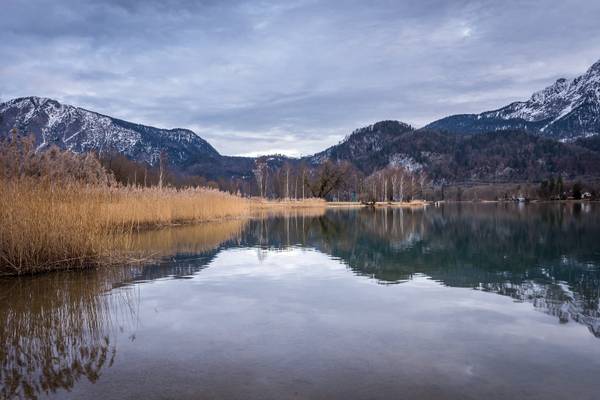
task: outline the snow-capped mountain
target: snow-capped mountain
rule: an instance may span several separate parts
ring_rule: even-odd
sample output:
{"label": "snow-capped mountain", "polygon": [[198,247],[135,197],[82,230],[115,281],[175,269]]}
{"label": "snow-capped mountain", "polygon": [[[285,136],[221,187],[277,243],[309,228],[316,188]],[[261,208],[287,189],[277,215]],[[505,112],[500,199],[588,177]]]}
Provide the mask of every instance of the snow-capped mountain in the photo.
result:
{"label": "snow-capped mountain", "polygon": [[188,165],[206,159],[218,158],[219,154],[210,144],[188,129],[161,129],[132,123],[103,115],[77,107],[62,104],[53,99],[34,97],[26,97],[14,99],[0,105],[0,136],[6,136],[14,127],[22,134],[33,134],[36,138],[36,145],[41,149],[54,145],[79,153],[91,151],[101,152],[118,152],[138,161],[143,161],[153,165],[157,164],[161,151],[166,152],[170,163],[180,166]]}
{"label": "snow-capped mountain", "polygon": [[522,129],[555,139],[572,140],[581,137],[591,136],[600,133],[600,60],[588,69],[586,73],[572,80],[561,78],[550,86],[533,94],[529,100],[522,102],[516,102],[499,109],[478,114],[466,114],[450,116],[429,124],[425,128],[461,133],[479,133],[487,131],[517,129]]}
{"label": "snow-capped mountain", "polygon": [[[350,163],[367,175],[387,167],[400,167],[417,172],[423,171],[435,179],[446,181],[492,180],[497,181],[539,180],[551,175],[578,176],[600,176],[600,154],[598,142],[600,130],[600,60],[582,76],[570,81],[561,79],[551,86],[533,95],[530,100],[511,104],[501,109],[476,115],[456,115],[435,122],[420,130],[398,121],[381,121],[354,131],[338,144],[314,155],[298,159],[279,157],[266,157],[267,164],[274,170],[286,163],[307,163],[317,165],[327,160]],[[257,159],[248,157],[232,157],[220,155],[210,144],[188,129],[161,129],[128,122],[45,98],[26,97],[0,103],[0,138],[6,137],[14,127],[22,134],[34,134],[39,150],[55,145],[76,152],[120,153],[131,159],[156,165],[161,153],[165,151],[173,172],[215,180],[235,178],[251,180]],[[480,133],[473,136],[443,132]],[[555,139],[572,143],[561,143]]]}

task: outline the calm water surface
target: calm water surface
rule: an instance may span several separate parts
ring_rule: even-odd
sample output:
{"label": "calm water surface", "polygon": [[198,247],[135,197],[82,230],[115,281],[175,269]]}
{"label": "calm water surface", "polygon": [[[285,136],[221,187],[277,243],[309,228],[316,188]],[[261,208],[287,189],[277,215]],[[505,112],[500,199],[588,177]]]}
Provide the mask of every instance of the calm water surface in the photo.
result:
{"label": "calm water surface", "polygon": [[451,205],[423,210],[331,210],[321,215],[292,215],[140,234],[136,245],[158,254],[162,260],[151,266],[53,274],[0,281],[0,398],[149,399],[480,399],[599,399],[600,391],[600,204],[532,205]]}

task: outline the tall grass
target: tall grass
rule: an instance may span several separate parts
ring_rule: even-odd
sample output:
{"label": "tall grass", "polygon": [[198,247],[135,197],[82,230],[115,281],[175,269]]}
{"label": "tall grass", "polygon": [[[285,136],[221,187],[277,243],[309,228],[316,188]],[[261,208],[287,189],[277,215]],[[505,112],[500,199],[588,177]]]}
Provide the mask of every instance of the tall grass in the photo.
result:
{"label": "tall grass", "polygon": [[68,185],[58,188],[27,179],[19,179],[0,182],[0,272],[5,273],[23,273],[61,267],[74,267],[86,265],[97,260],[106,247],[106,233],[97,218],[104,218],[101,211],[100,202],[94,200],[94,190]]}
{"label": "tall grass", "polygon": [[[172,188],[143,188],[118,185],[93,155],[78,155],[55,148],[42,152],[35,152],[32,138],[21,138],[14,131],[11,138],[0,142],[0,274],[18,274],[110,264],[122,260],[124,256],[134,251],[136,240],[131,236],[143,230],[177,224],[221,221],[248,216],[254,211],[269,208],[324,207],[325,202],[265,202],[255,199],[248,199],[207,188],[176,189]],[[212,230],[220,231],[213,225]]]}
{"label": "tall grass", "polygon": [[123,234],[133,234],[144,228],[184,223],[210,221],[242,216],[249,212],[249,201],[235,196],[209,189],[136,188],[120,186],[93,155],[79,155],[53,148],[44,152],[35,151],[33,138],[22,138],[14,131],[11,138],[0,142],[0,274],[20,274],[58,269],[82,267],[109,263],[119,259],[123,252]]}
{"label": "tall grass", "polygon": [[210,189],[190,189],[184,190],[166,189],[89,186],[74,182],[57,185],[24,178],[0,182],[0,273],[14,273],[18,274],[64,268],[73,268],[105,263],[119,259],[119,253],[122,248],[115,240],[116,235],[132,234],[148,228],[174,224],[212,221],[243,216],[249,214],[250,204],[248,200]]}
{"label": "tall grass", "polygon": [[107,219],[106,224],[121,229],[130,229],[139,230],[140,228],[183,223],[215,221],[245,215],[250,211],[250,201],[246,199],[213,189],[201,188],[178,189],[166,188],[132,188],[122,187],[109,189],[102,192],[105,197],[102,207]]}

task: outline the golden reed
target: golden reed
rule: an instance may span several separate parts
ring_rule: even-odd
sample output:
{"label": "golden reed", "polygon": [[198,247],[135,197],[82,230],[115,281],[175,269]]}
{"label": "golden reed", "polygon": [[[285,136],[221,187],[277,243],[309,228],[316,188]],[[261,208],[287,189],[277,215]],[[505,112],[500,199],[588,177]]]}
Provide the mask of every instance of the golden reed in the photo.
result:
{"label": "golden reed", "polygon": [[[118,185],[93,154],[79,155],[54,148],[41,152],[35,150],[33,137],[20,137],[14,130],[11,138],[0,140],[0,274],[22,274],[108,264],[124,261],[124,256],[136,253],[139,238],[134,238],[140,231],[158,227],[215,221],[220,222],[250,216],[257,210],[325,207],[325,202],[316,200],[270,202],[258,199],[249,199],[206,188],[192,188],[184,189],[149,187],[137,187]],[[222,240],[221,230],[236,232],[237,226],[217,227],[213,224],[210,229]]]}
{"label": "golden reed", "polygon": [[73,182],[58,186],[27,179],[0,181],[0,274],[20,274],[67,268],[74,268],[108,263],[112,260],[117,260],[124,241],[115,239],[149,228],[177,224],[203,222],[236,218],[250,214],[250,200],[209,189],[187,189],[183,190],[169,189],[87,186]]}

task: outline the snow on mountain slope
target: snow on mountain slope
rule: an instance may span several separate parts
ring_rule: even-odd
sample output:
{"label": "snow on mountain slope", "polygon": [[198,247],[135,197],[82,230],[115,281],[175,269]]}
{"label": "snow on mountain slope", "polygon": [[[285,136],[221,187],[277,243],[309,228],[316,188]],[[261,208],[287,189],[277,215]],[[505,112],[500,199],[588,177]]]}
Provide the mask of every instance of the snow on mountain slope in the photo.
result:
{"label": "snow on mountain slope", "polygon": [[588,69],[586,73],[572,80],[561,78],[550,86],[533,94],[529,100],[522,102],[516,102],[499,109],[478,114],[453,115],[431,123],[425,128],[461,133],[480,133],[486,131],[514,129],[523,129],[556,139],[571,140],[600,133],[600,60]]}
{"label": "snow on mountain slope", "polygon": [[327,159],[342,161],[346,161],[357,162],[363,159],[371,157],[375,154],[382,152],[384,148],[403,134],[414,130],[410,125],[397,121],[381,121],[374,124],[354,130],[351,134],[345,137],[340,143],[310,157],[310,163],[317,164]]}
{"label": "snow on mountain slope", "polygon": [[118,152],[136,160],[156,164],[162,151],[166,152],[170,163],[182,166],[207,158],[218,158],[219,154],[211,145],[191,131],[184,129],[162,129],[131,123],[72,106],[62,104],[53,99],[34,97],[26,97],[14,99],[0,105],[0,137],[8,135],[13,128],[24,134],[33,134],[36,138],[36,145],[41,149],[53,145],[79,153],[88,151],[107,152]]}

